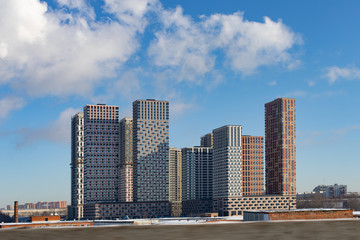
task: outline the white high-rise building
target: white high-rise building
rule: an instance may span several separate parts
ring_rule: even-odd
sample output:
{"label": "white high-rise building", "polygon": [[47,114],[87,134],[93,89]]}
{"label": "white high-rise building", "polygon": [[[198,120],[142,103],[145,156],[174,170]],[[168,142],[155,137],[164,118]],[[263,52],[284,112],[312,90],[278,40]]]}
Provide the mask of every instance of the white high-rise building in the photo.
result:
{"label": "white high-rise building", "polygon": [[241,148],[242,144],[242,126],[238,125],[227,125],[213,130],[213,198],[233,197],[237,197],[242,196],[242,152]]}
{"label": "white high-rise building", "polygon": [[79,219],[83,218],[84,191],[84,162],[83,164],[84,156],[84,120],[83,113],[78,113],[72,117],[71,122],[71,184],[71,208],[69,212],[69,219]]}
{"label": "white high-rise building", "polygon": [[137,202],[150,201],[169,201],[169,101],[158,101],[154,99],[148,99],[146,100],[136,100],[133,104],[133,200]]}

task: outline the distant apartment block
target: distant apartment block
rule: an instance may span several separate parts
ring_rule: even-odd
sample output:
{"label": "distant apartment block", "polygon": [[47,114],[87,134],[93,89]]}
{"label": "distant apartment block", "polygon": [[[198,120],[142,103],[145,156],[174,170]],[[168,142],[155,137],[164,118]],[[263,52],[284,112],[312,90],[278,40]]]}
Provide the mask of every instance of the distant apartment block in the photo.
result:
{"label": "distant apartment block", "polygon": [[148,99],[146,100],[136,100],[133,104],[133,200],[138,202],[147,201],[169,201],[169,102],[165,101],[159,101],[152,99]]}
{"label": "distant apartment block", "polygon": [[131,118],[123,118],[120,122],[120,158],[119,181],[119,202],[132,202],[133,200],[133,147],[132,149],[133,141],[133,122]]}
{"label": "distant apartment block", "polygon": [[181,150],[177,148],[171,147],[170,146],[169,153],[169,201],[182,201],[182,159]]}
{"label": "distant apartment block", "polygon": [[341,185],[335,184],[333,185],[320,185],[316,186],[313,190],[313,192],[322,194],[327,197],[329,198],[333,198],[344,197],[347,193],[347,185]]}
{"label": "distant apartment block", "polygon": [[201,137],[201,146],[204,147],[208,147],[213,148],[213,133],[209,133]]}
{"label": "distant apartment block", "polygon": [[243,135],[242,138],[242,184],[243,196],[247,196],[264,195],[264,161],[263,157],[264,147],[263,137],[259,136],[251,136]]}
{"label": "distant apartment block", "polygon": [[83,113],[78,113],[72,117],[71,122],[71,184],[71,207],[68,214],[71,219],[79,219],[83,218],[84,192],[84,118]]}
{"label": "distant apartment block", "polygon": [[104,104],[98,104],[96,105],[86,105],[84,108],[84,203],[114,202],[118,201],[118,182],[119,150],[119,106],[107,106]]}
{"label": "distant apartment block", "polygon": [[194,200],[207,199],[211,199],[213,195],[213,152],[212,148],[208,147],[190,147],[182,149],[182,191],[183,201]]}
{"label": "distant apartment block", "polygon": [[[30,209],[28,210],[35,209],[62,209],[67,208],[67,201],[55,201],[53,202],[44,202],[30,203],[26,203],[22,205],[18,205],[18,209],[21,210],[25,210]],[[7,205],[7,210],[13,210],[15,206],[11,205]]]}
{"label": "distant apartment block", "polygon": [[266,174],[266,194],[273,195],[296,195],[296,156],[295,133],[295,99],[289,98],[278,98],[271,102],[265,104],[265,152]]}
{"label": "distant apartment block", "polygon": [[242,143],[242,126],[238,125],[227,125],[213,130],[213,141],[214,145],[213,150],[213,198],[232,197],[238,197],[242,196],[242,149],[241,151]]}

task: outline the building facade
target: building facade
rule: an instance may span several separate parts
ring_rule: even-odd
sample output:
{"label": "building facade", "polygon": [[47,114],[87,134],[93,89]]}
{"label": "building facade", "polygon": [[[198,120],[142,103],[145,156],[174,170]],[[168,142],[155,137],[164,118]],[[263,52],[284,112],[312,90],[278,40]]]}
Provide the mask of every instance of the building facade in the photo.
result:
{"label": "building facade", "polygon": [[290,196],[268,195],[263,195],[261,196],[255,196],[235,197],[231,197],[214,199],[213,204],[213,211],[218,213],[220,217],[221,216],[230,216],[243,215],[244,211],[257,210],[263,210],[261,211],[270,210],[289,210],[296,209],[296,196]]}
{"label": "building facade", "polygon": [[243,196],[247,196],[264,195],[264,163],[263,154],[264,150],[263,137],[259,136],[253,136],[243,135],[242,138],[242,183]]}
{"label": "building facade", "polygon": [[169,103],[166,101],[159,101],[152,99],[146,100],[136,100],[133,104],[133,200],[138,202],[147,201],[169,201]]}
{"label": "building facade", "polygon": [[169,201],[182,201],[182,159],[181,150],[177,148],[171,147],[170,146],[169,153]]}
{"label": "building facade", "polygon": [[208,147],[213,148],[213,133],[209,133],[201,137],[201,142],[200,142],[202,147]]}
{"label": "building facade", "polygon": [[98,104],[96,105],[86,105],[84,108],[84,203],[114,202],[118,201],[118,182],[119,150],[119,106],[107,106],[104,104]]}
{"label": "building facade", "polygon": [[69,213],[69,217],[72,219],[79,219],[83,218],[84,192],[84,118],[83,113],[78,113],[72,117],[71,122],[71,184],[71,205]]}
{"label": "building facade", "polygon": [[213,153],[212,148],[206,147],[192,147],[188,148],[182,148],[182,191],[183,201],[194,200],[208,199],[212,199],[213,193],[213,161],[212,157]]}
{"label": "building facade", "polygon": [[296,158],[295,135],[295,99],[289,98],[278,98],[271,102],[265,104],[265,149],[266,179],[266,193],[270,195],[296,195]]}
{"label": "building facade", "polygon": [[119,202],[133,202],[133,159],[132,161],[133,155],[133,150],[132,146],[133,142],[133,122],[131,118],[123,118],[120,122],[120,155],[119,178]]}
{"label": "building facade", "polygon": [[213,150],[213,198],[232,197],[237,197],[242,196],[242,152],[241,148],[242,144],[242,126],[238,125],[228,125],[213,130],[213,141],[214,145]]}
{"label": "building facade", "polygon": [[156,201],[154,202],[132,202],[110,203],[87,204],[84,209],[84,217],[87,219],[106,219],[110,220],[115,219],[121,219],[129,217],[130,219],[141,218],[151,218],[168,217],[170,216],[171,208],[170,202],[166,201],[162,202]]}

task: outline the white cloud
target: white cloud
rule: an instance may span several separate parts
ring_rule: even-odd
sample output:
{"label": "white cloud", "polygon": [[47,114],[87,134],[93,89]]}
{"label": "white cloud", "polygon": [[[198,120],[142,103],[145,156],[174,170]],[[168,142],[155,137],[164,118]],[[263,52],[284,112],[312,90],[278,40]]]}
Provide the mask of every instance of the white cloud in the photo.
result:
{"label": "white cloud", "polygon": [[328,80],[330,84],[332,84],[339,79],[343,78],[344,79],[360,79],[360,69],[356,68],[357,67],[347,68],[342,68],[335,66],[331,67],[329,67],[327,68],[327,72],[325,76]]}
{"label": "white cloud", "polygon": [[166,68],[167,67],[174,69],[178,74],[178,80],[200,81],[199,77],[213,70],[216,63],[216,51],[220,51],[225,54],[228,65],[235,71],[244,74],[251,74],[258,68],[262,66],[268,66],[281,63],[286,65],[290,68],[297,62],[288,51],[296,44],[302,43],[300,37],[292,31],[280,21],[276,22],[267,17],[264,18],[264,22],[252,22],[243,19],[243,14],[239,12],[230,15],[218,14],[214,14],[208,17],[202,16],[198,22],[189,16],[184,15],[181,7],[177,7],[174,11],[162,10],[161,21],[163,25],[163,29],[155,34],[156,38],[152,42],[149,48],[148,53],[158,67]]}
{"label": "white cloud", "polygon": [[334,129],[322,131],[318,131],[303,133],[304,134],[299,133],[298,135],[300,139],[299,138],[299,142],[301,145],[308,146],[321,145],[325,144],[334,143],[340,141],[345,136],[354,132],[355,131],[359,131],[360,127],[358,124],[354,124],[356,125],[351,125],[343,127],[338,129]]}
{"label": "white cloud", "polygon": [[139,69],[132,69],[122,73],[119,79],[109,82],[109,83],[106,88],[106,93],[107,94],[94,97],[92,99],[93,102],[107,102],[112,99],[118,96],[119,96],[129,101],[131,101],[135,99],[140,96],[142,91],[140,83],[139,76],[141,73],[142,69],[138,68]]}
{"label": "white cloud", "polygon": [[59,6],[68,8],[69,9],[75,9],[79,11],[79,13],[90,18],[91,19],[95,19],[96,16],[95,15],[94,9],[83,0],[56,0],[59,5]]}
{"label": "white cloud", "polygon": [[312,98],[317,98],[330,97],[342,95],[346,94],[346,92],[342,90],[337,90],[339,91],[328,91],[317,93],[311,95]]}
{"label": "white cloud", "polygon": [[271,81],[273,82],[269,82],[270,87],[271,86],[274,86],[278,83],[275,81]]}
{"label": "white cloud", "polygon": [[11,111],[15,110],[20,109],[25,106],[26,103],[24,99],[17,97],[13,97],[9,96],[2,99],[0,99],[0,119],[2,118],[6,118]]}
{"label": "white cloud", "polygon": [[147,25],[147,20],[144,16],[150,11],[156,11],[160,8],[160,4],[158,0],[120,0],[122,1],[116,0],[104,0],[105,4],[105,9],[107,12],[115,14],[119,20],[123,23],[127,24],[143,31],[145,26]]}
{"label": "white cloud", "polygon": [[314,86],[316,83],[315,81],[309,81],[307,82],[310,87]]}
{"label": "white cloud", "polygon": [[307,95],[308,94],[304,91],[298,90],[300,91],[295,91],[286,93],[280,96],[277,97],[292,98],[299,97]]}
{"label": "white cloud", "polygon": [[[81,95],[90,95],[94,85],[107,78],[116,76],[116,69],[135,53],[139,45],[137,34],[142,31],[144,26],[130,25],[119,22],[116,18],[107,22],[96,22],[90,15],[91,11],[81,11],[80,15],[62,9],[48,10],[46,3],[35,0],[14,0],[2,2],[0,12],[0,77],[3,83],[10,83],[14,88],[27,90],[28,94],[38,96],[51,95],[60,96],[72,94]],[[58,2],[65,8],[75,8],[80,9],[86,4],[82,1],[59,0]],[[133,19],[142,19],[143,12],[137,11]],[[121,18],[121,13],[116,16]]]}
{"label": "white cloud", "polygon": [[[97,20],[94,9],[87,0],[55,0],[59,7],[51,10],[43,0],[14,0],[10,1],[2,1],[0,11],[0,85],[6,84],[17,90],[24,91],[31,97],[80,95],[92,98],[100,93],[94,93],[95,87],[113,86],[124,90],[124,95],[130,95],[134,90],[139,90],[145,80],[137,79],[131,82],[131,87],[126,89],[124,83],[129,70],[124,67],[130,58],[135,55],[140,48],[140,39],[145,33],[145,29],[150,23],[154,25],[153,31],[155,37],[150,44],[140,49],[147,49],[149,59],[148,66],[143,67],[159,74],[164,73],[171,76],[172,85],[185,80],[191,83],[200,84],[207,78],[206,86],[211,89],[224,79],[219,69],[230,67],[233,71],[251,75],[258,67],[282,64],[289,66],[296,62],[288,51],[300,42],[299,37],[280,21],[275,22],[265,16],[264,22],[255,22],[244,20],[243,14],[239,12],[232,14],[215,14],[197,19],[184,14],[182,8],[164,9],[159,0],[104,0],[102,20]],[[225,63],[219,63],[218,52]]]}
{"label": "white cloud", "polygon": [[195,107],[195,105],[193,104],[181,102],[179,101],[175,101],[170,104],[170,113],[172,117],[172,119],[175,119],[182,115],[186,111]]}
{"label": "white cloud", "polygon": [[211,40],[202,28],[201,23],[194,22],[189,16],[185,16],[181,7],[178,7],[174,10],[162,11],[160,18],[164,28],[155,34],[156,38],[151,44],[148,50],[149,56],[154,60],[154,64],[160,67],[169,67],[177,69],[177,74],[174,74],[175,78],[181,81],[182,80],[199,81],[199,76],[207,73],[214,68],[215,60],[215,56],[210,54],[212,46],[210,45]]}
{"label": "white cloud", "polygon": [[59,118],[54,121],[48,124],[50,125],[40,128],[34,129],[26,128],[22,128],[17,131],[21,138],[21,140],[18,145],[20,146],[29,145],[41,140],[47,140],[51,142],[62,143],[70,143],[71,127],[70,129],[71,123],[71,117],[75,114],[81,111],[80,109],[69,108],[60,113]]}

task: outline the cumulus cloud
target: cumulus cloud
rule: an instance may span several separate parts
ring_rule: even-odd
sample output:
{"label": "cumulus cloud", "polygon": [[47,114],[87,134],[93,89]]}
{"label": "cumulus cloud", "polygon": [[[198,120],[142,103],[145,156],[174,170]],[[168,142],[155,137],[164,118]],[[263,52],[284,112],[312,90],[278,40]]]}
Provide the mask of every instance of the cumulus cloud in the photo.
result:
{"label": "cumulus cloud", "polygon": [[[0,11],[0,85],[6,84],[17,90],[25,91],[31,97],[79,95],[91,98],[98,94],[94,89],[100,86],[103,90],[108,85],[124,88],[124,79],[129,71],[126,66],[130,59],[135,59],[139,50],[147,50],[148,61],[140,61],[147,64],[143,69],[153,72],[170,74],[173,82],[186,81],[200,85],[206,78],[208,86],[216,86],[222,79],[219,69],[227,68],[243,74],[250,74],[260,67],[281,64],[291,67],[296,61],[289,52],[292,47],[301,42],[300,37],[280,21],[274,21],[265,16],[263,23],[245,20],[241,12],[227,15],[223,14],[215,14],[197,19],[184,14],[182,8],[164,9],[159,0],[104,0],[102,7],[102,14],[98,19],[90,0],[56,0],[57,7],[52,9],[42,0],[13,0],[11,1],[2,1]],[[151,28],[153,35],[149,34],[151,45],[141,46],[141,38],[146,34],[144,29],[151,24],[157,27]],[[142,80],[132,81],[131,89],[139,89]],[[125,95],[132,91],[125,89]],[[221,54],[221,64],[217,57]]]}
{"label": "cumulus cloud", "polygon": [[[105,79],[116,76],[116,69],[135,53],[139,45],[136,35],[143,30],[143,26],[124,24],[119,20],[123,15],[130,19],[141,21],[143,12],[137,10],[135,15],[131,12],[121,13],[106,22],[94,21],[93,10],[82,1],[57,0],[61,8],[54,10],[49,9],[46,3],[38,0],[14,0],[2,2],[0,12],[0,77],[3,82],[10,83],[13,87],[26,90],[28,94],[38,96],[51,95],[60,96],[72,94],[81,95],[90,95],[94,85]],[[77,9],[80,14],[75,11],[64,11],[68,9]],[[91,10],[83,11],[84,6]]]}
{"label": "cumulus cloud", "polygon": [[115,14],[117,16],[118,20],[130,26],[132,26],[143,31],[148,22],[146,16],[150,12],[156,12],[160,7],[160,2],[157,0],[120,0],[122,1],[114,0],[104,0],[105,4],[105,9],[107,12]]}
{"label": "cumulus cloud", "polygon": [[332,84],[339,79],[360,79],[360,69],[356,68],[357,67],[347,68],[342,68],[335,66],[331,67],[329,67],[327,68],[327,72],[325,76],[328,80],[330,84]]}
{"label": "cumulus cloud", "polygon": [[38,141],[47,140],[51,142],[60,143],[70,143],[70,138],[71,132],[70,134],[71,117],[82,110],[79,109],[69,108],[60,113],[59,117],[54,121],[50,123],[46,126],[42,128],[33,129],[27,128],[23,128],[19,129],[16,133],[21,137],[21,141],[17,144],[20,146],[30,145]]}
{"label": "cumulus cloud", "polygon": [[148,49],[148,53],[158,67],[167,67],[175,69],[178,73],[178,80],[196,80],[201,76],[213,70],[216,63],[216,53],[221,52],[226,55],[225,62],[235,71],[244,74],[251,74],[258,68],[262,66],[268,66],[281,63],[291,68],[296,64],[297,60],[293,59],[289,51],[294,45],[301,43],[301,38],[287,27],[280,20],[276,22],[267,17],[264,18],[264,22],[255,22],[244,20],[243,13],[239,12],[230,15],[220,14],[214,14],[210,16],[202,16],[199,21],[195,21],[191,16],[184,15],[181,7],[178,7],[174,10],[163,10],[160,18],[163,26],[162,30],[155,34],[155,38]]}
{"label": "cumulus cloud", "polygon": [[0,99],[0,119],[2,118],[6,118],[11,111],[15,110],[20,109],[25,106],[26,103],[24,99],[17,97],[10,96],[6,97],[2,98],[4,99]]}

